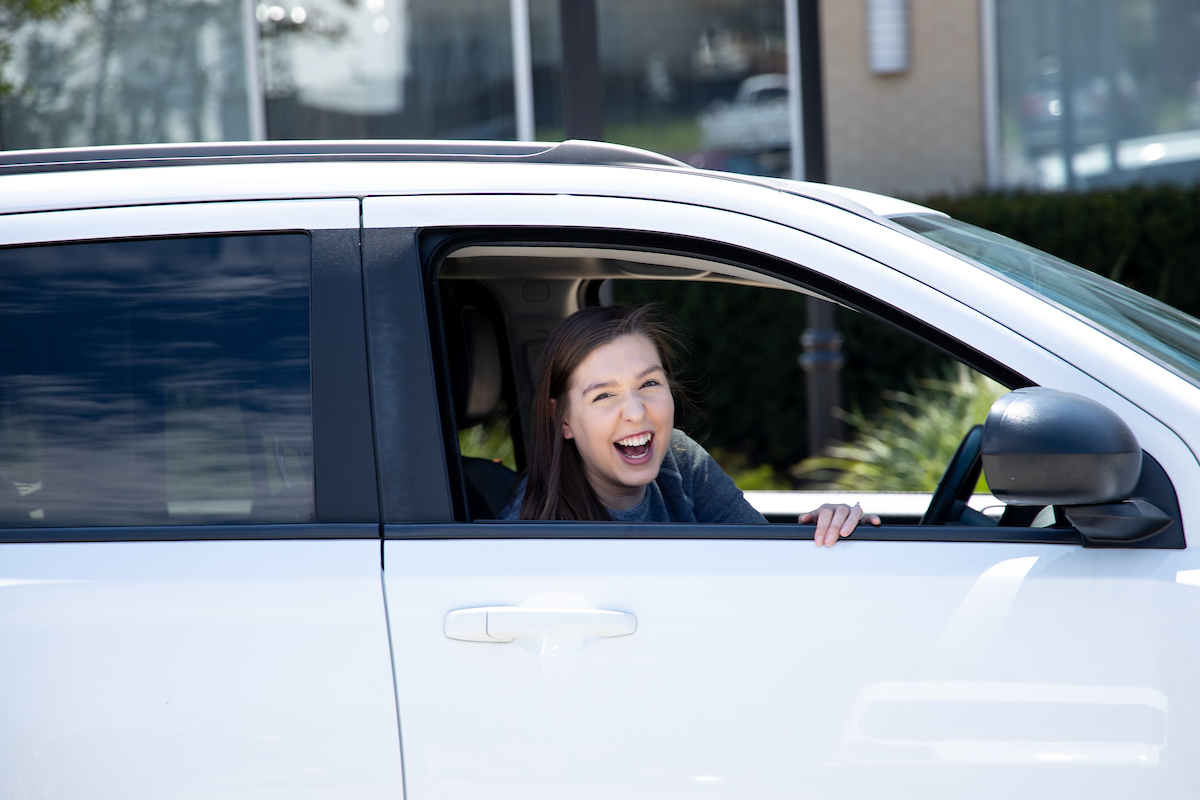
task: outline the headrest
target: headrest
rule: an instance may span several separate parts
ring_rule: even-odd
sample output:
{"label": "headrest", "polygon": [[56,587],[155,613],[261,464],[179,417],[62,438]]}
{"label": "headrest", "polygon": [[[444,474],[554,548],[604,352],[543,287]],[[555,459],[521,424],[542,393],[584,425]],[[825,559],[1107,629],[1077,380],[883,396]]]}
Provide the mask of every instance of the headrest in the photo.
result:
{"label": "headrest", "polygon": [[500,400],[502,379],[500,351],[495,329],[489,317],[477,307],[470,305],[451,305],[447,310],[446,325],[457,425],[461,430],[481,423],[494,411]]}

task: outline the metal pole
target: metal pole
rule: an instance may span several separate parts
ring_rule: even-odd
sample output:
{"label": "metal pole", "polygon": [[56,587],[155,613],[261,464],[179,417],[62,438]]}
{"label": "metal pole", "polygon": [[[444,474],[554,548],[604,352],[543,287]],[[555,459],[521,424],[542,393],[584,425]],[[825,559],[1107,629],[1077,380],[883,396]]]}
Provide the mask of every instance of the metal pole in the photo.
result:
{"label": "metal pole", "polygon": [[603,103],[595,0],[559,0],[562,50],[562,98],[565,138],[603,141]]}
{"label": "metal pole", "polygon": [[533,100],[533,86],[529,10],[529,0],[510,0],[511,29],[513,56],[513,74],[516,126],[516,139],[522,141],[533,141],[535,137],[535,122]]}
{"label": "metal pole", "polygon": [[802,182],[806,178],[805,161],[804,115],[800,59],[800,44],[798,0],[785,0],[785,26],[787,57],[787,83],[789,93],[791,178]]}
{"label": "metal pole", "polygon": [[1074,124],[1074,72],[1072,64],[1070,14],[1066,0],[1057,0],[1055,6],[1057,13],[1056,21],[1059,50],[1059,93],[1062,113],[1060,126],[1066,190],[1074,190],[1078,188],[1074,162],[1076,143]]}
{"label": "metal pole", "polygon": [[999,82],[997,25],[995,0],[981,0],[979,5],[980,21],[983,115],[983,134],[985,165],[985,182],[988,189],[999,189],[1002,184],[999,121]]}
{"label": "metal pole", "polygon": [[1106,75],[1108,82],[1108,105],[1105,116],[1107,124],[1107,141],[1111,165],[1110,174],[1115,177],[1121,175],[1121,168],[1119,156],[1123,120],[1120,113],[1122,104],[1119,88],[1119,75],[1122,44],[1119,11],[1116,0],[1107,0],[1104,9],[1104,31],[1102,44],[1106,65]]}
{"label": "metal pole", "polygon": [[254,141],[266,140],[265,102],[260,62],[260,43],[258,22],[256,16],[256,0],[243,0],[243,36],[245,71],[245,84],[248,119],[248,139]]}

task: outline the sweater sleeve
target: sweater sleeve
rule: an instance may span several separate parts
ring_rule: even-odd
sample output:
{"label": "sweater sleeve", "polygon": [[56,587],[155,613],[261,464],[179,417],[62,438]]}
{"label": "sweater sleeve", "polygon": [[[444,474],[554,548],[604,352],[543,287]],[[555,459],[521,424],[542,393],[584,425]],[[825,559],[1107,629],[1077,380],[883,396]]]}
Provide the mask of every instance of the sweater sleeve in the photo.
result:
{"label": "sweater sleeve", "polygon": [[680,431],[675,430],[670,443],[674,464],[677,469],[682,493],[690,502],[695,520],[700,523],[752,524],[766,524],[766,520],[745,498],[742,492],[702,446]]}

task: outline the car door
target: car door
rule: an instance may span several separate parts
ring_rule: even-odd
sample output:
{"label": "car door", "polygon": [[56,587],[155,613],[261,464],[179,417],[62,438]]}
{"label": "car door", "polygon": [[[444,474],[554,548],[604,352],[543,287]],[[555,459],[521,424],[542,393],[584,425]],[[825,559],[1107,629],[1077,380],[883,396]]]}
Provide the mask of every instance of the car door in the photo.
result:
{"label": "car door", "polygon": [[399,745],[379,564],[379,518],[367,391],[358,236],[358,201],[348,200],[182,204],[0,216],[0,675],[0,794],[11,797],[156,798],[216,793],[233,797],[399,797],[402,793]]}
{"label": "car door", "polygon": [[[1186,678],[1197,665],[1182,626],[1195,605],[1192,551],[1087,549],[1063,535],[1031,530],[988,536],[955,527],[867,529],[830,550],[813,548],[811,527],[465,522],[450,490],[454,445],[398,418],[409,409],[401,398],[377,427],[385,497],[385,580],[409,797],[689,796],[713,792],[746,797],[1101,797],[1184,796],[1194,792],[1195,696]],[[435,349],[417,366],[387,355],[396,340],[411,341],[432,329],[415,296],[434,267],[422,263],[421,234],[461,230],[529,244],[619,239],[635,250],[662,247],[655,234],[671,235],[671,254],[711,258],[715,247],[777,281],[807,286],[854,307],[891,308],[910,320],[1033,382],[1086,394],[1117,410],[1178,487],[1195,478],[1196,459],[1165,425],[1069,362],[938,289],[844,247],[759,218],[695,206],[615,198],[505,196],[365,199],[364,246],[376,408],[389,401],[379,388],[436,386]],[[1184,523],[1196,512],[1182,495]]]}

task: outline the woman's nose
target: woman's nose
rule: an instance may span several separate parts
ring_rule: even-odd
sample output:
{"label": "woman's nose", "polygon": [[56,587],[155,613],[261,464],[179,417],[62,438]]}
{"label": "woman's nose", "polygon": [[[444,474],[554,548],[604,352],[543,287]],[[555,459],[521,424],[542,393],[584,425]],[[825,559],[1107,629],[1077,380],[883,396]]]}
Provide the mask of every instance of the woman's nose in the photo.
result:
{"label": "woman's nose", "polygon": [[636,421],[642,419],[645,415],[645,406],[635,395],[627,398],[623,409],[625,419],[629,421]]}

